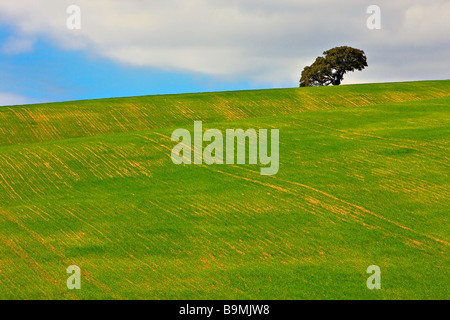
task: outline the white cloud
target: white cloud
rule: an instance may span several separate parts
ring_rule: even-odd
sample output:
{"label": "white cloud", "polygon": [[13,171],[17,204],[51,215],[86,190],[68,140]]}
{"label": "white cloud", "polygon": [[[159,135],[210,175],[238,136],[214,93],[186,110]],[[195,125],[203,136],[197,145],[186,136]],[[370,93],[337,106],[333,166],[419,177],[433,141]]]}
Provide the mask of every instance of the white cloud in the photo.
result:
{"label": "white cloud", "polygon": [[[419,0],[396,2],[384,0],[378,1],[382,15],[382,30],[366,29],[367,7],[372,1],[350,0],[334,1],[328,0],[314,1],[288,0],[179,0],[152,1],[132,0],[125,1],[115,0],[62,0],[3,0],[0,4],[0,21],[14,25],[19,39],[28,39],[42,34],[61,47],[67,49],[79,49],[123,63],[167,69],[199,72],[224,77],[245,77],[251,81],[278,84],[296,82],[302,68],[325,50],[338,45],[351,45],[365,50],[371,67],[371,59],[383,70],[395,70],[397,53],[406,53],[408,48],[423,53],[404,57],[412,67],[419,64],[428,72],[442,73],[442,64],[449,66],[449,57],[438,63],[433,61],[434,53],[429,49],[435,47],[444,52],[450,57],[450,49],[447,39],[450,28],[449,20],[444,15],[449,12],[449,2],[445,0],[430,0],[425,4]],[[81,7],[82,30],[66,29],[66,7],[75,3]],[[28,43],[16,41],[16,48],[27,48]],[[404,78],[412,75],[405,73],[395,75]],[[390,73],[384,76],[389,80]]]}
{"label": "white cloud", "polygon": [[449,43],[450,23],[449,14],[450,16],[450,1],[437,1],[432,7],[427,3],[416,4],[408,8],[405,14],[404,22],[402,28],[402,36],[410,39],[412,44],[419,45],[428,45],[432,46],[444,42]]}
{"label": "white cloud", "polygon": [[11,93],[4,92],[0,92],[0,106],[20,105],[27,104],[32,102],[29,98],[19,95]]}

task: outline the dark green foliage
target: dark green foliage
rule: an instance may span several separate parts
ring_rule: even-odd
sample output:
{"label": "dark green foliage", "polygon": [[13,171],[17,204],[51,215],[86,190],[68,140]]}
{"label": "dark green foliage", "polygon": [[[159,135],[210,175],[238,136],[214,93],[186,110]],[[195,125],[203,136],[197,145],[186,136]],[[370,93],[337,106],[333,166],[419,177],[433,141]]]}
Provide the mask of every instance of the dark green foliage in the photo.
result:
{"label": "dark green foliage", "polygon": [[312,65],[305,67],[302,73],[300,81],[300,87],[311,86],[338,85],[342,82],[344,74],[349,71],[361,70],[367,67],[367,60],[364,51],[354,48],[346,46],[341,46],[328,50],[323,53],[326,57],[318,57]]}

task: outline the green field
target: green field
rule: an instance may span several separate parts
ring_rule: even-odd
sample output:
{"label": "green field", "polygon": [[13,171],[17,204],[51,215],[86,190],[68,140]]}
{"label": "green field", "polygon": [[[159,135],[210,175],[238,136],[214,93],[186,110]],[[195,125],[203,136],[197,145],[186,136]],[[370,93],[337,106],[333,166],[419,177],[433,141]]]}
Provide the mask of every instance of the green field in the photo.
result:
{"label": "green field", "polygon": [[[0,299],[450,299],[450,191],[449,187],[450,81],[375,84],[134,97],[8,107],[0,107]],[[280,169],[276,176],[261,176],[259,165],[173,165],[169,154],[176,143],[169,139],[174,129],[181,128],[192,130],[194,120],[203,120],[203,129],[275,128],[280,130]],[[77,264],[82,270],[82,290],[68,290],[66,267]],[[368,290],[366,268],[377,264],[381,269],[381,290]]]}

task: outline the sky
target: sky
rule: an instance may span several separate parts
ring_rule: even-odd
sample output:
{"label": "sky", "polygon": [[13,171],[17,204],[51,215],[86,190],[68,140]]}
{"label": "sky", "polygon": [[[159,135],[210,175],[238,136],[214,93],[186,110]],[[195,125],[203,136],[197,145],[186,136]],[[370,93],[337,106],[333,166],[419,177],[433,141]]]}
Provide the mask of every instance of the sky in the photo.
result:
{"label": "sky", "polygon": [[[0,0],[0,106],[22,104],[115,97],[158,94],[291,87],[297,87],[302,69],[311,63],[326,50],[339,46],[348,45],[365,51],[368,61],[366,70],[345,74],[343,84],[382,82],[450,79],[450,0],[380,0],[375,2],[362,0],[163,0]],[[367,13],[367,8],[375,3],[380,9],[380,29],[369,29],[366,22],[374,12]],[[73,11],[66,10],[74,4],[80,9],[80,29],[68,28],[68,22],[74,22]]]}

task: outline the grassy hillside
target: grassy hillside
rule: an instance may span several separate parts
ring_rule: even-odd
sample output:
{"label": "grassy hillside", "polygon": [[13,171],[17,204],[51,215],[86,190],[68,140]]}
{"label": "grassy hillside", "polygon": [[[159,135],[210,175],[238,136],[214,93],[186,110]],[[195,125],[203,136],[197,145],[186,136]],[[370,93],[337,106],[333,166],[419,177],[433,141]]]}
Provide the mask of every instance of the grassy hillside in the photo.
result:
{"label": "grassy hillside", "polygon": [[371,84],[323,88],[259,90],[209,93],[119,98],[21,106],[5,107],[0,108],[0,146],[20,144],[115,133],[156,129],[179,126],[190,124],[199,119],[205,122],[222,122],[288,114],[310,111],[329,110],[346,107],[366,106],[385,103],[417,101],[448,96],[449,81],[428,81],[390,84]]}
{"label": "grassy hillside", "polygon": [[[0,298],[75,299],[99,298],[144,299],[409,299],[450,298],[449,224],[450,194],[449,187],[450,81],[418,82],[193,94],[110,99],[0,108]],[[203,120],[204,128],[278,128],[280,132],[280,170],[276,176],[261,176],[257,165],[174,165],[170,158],[172,130],[181,127],[193,130],[193,120]],[[372,264],[380,266],[382,273],[382,290],[367,290],[365,269]],[[66,268],[74,263],[82,269],[82,290],[68,290]]]}

